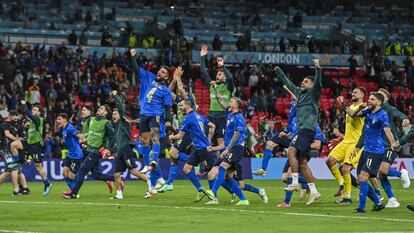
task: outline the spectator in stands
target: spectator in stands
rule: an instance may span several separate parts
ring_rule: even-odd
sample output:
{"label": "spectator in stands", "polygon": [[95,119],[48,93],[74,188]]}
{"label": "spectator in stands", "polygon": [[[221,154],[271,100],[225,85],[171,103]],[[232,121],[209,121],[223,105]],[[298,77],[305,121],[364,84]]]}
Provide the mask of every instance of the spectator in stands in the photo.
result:
{"label": "spectator in stands", "polygon": [[77,43],[77,36],[75,32],[75,30],[71,30],[73,31],[68,35],[68,41],[69,45],[76,45]]}
{"label": "spectator in stands", "polygon": [[181,19],[179,17],[175,17],[175,18],[172,24],[173,26],[173,30],[174,28],[175,35],[181,36],[183,35],[183,31]]}
{"label": "spectator in stands", "polygon": [[87,39],[84,31],[82,31],[79,37],[79,45],[83,46],[87,46],[88,44],[88,37]]}
{"label": "spectator in stands", "polygon": [[302,23],[303,21],[301,13],[300,14],[299,10],[293,18],[293,27],[298,28],[302,27]]}
{"label": "spectator in stands", "polygon": [[282,52],[286,52],[285,40],[283,36],[281,36],[279,43],[279,51]]}
{"label": "spectator in stands", "polygon": [[349,78],[351,78],[355,75],[356,71],[356,68],[358,64],[357,59],[356,60],[355,55],[350,55],[352,56],[348,59],[349,65]]}
{"label": "spectator in stands", "polygon": [[131,34],[130,32],[129,41],[129,47],[131,48],[135,48],[137,43],[137,38],[134,32],[132,32]]}
{"label": "spectator in stands", "polygon": [[249,79],[248,85],[253,89],[255,89],[259,81],[259,79],[255,71],[252,68],[251,72],[251,76],[250,74]]}
{"label": "spectator in stands", "polygon": [[85,17],[85,21],[86,25],[89,25],[87,26],[91,25],[93,19],[92,18],[91,12],[89,11],[88,10]]}
{"label": "spectator in stands", "polygon": [[109,32],[108,30],[104,30],[101,37],[101,46],[112,46],[112,36]]}
{"label": "spectator in stands", "polygon": [[261,93],[258,95],[257,110],[259,112],[266,112],[267,110],[267,97],[266,97],[264,89],[261,89],[259,92]]}
{"label": "spectator in stands", "polygon": [[275,104],[276,100],[275,91],[273,87],[270,87],[268,92],[267,93],[267,99],[266,97],[267,105],[267,112],[268,112],[273,116],[277,115],[276,108],[275,109]]}
{"label": "spectator in stands", "polygon": [[223,45],[219,36],[219,35],[216,34],[213,41],[213,50],[215,50],[220,51]]}
{"label": "spectator in stands", "polygon": [[372,41],[372,45],[370,49],[370,53],[371,57],[375,57],[379,56],[381,52],[381,48],[377,45],[375,41]]}
{"label": "spectator in stands", "polygon": [[405,108],[405,102],[406,102],[402,93],[403,92],[399,92],[399,93],[396,99],[396,103],[397,109],[398,109],[404,113],[406,113]]}

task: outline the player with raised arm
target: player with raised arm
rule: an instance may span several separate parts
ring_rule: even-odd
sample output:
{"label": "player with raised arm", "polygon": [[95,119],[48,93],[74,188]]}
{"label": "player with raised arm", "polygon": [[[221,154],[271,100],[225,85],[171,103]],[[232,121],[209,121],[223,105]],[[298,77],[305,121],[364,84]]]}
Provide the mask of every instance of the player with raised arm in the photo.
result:
{"label": "player with raised arm", "polygon": [[[198,193],[193,202],[199,202],[206,196],[210,199],[214,199],[214,196],[209,194],[202,186],[196,175],[194,167],[199,165],[200,163],[204,164],[207,171],[209,171],[213,166],[215,162],[215,156],[209,152],[208,149],[211,145],[211,139],[214,133],[215,125],[207,120],[205,117],[197,113],[193,110],[191,101],[187,100],[183,100],[180,105],[181,110],[186,116],[178,134],[169,136],[169,140],[179,140],[184,138],[185,134],[189,134],[193,143],[194,143],[195,149],[188,159],[184,166],[183,171],[191,182],[196,188]],[[205,134],[205,126],[207,125],[209,129],[209,134],[207,137]]]}
{"label": "player with raised arm", "polygon": [[385,208],[378,196],[376,195],[374,190],[367,182],[369,177],[376,177],[378,173],[385,151],[383,132],[387,135],[386,136],[390,142],[392,149],[396,148],[397,144],[395,141],[391,131],[387,113],[381,108],[384,103],[384,96],[377,92],[372,92],[368,100],[368,107],[361,111],[362,110],[357,111],[352,117],[359,116],[365,117],[364,130],[364,148],[358,164],[357,171],[360,188],[359,201],[359,205],[355,212],[358,213],[365,213],[366,197],[368,196],[373,200],[375,205],[372,211],[379,211]]}
{"label": "player with raised arm", "polygon": [[244,146],[244,142],[247,137],[247,131],[245,121],[241,112],[242,107],[242,103],[240,99],[232,97],[229,103],[225,103],[222,97],[219,93],[216,86],[216,82],[212,82],[211,86],[221,107],[228,113],[224,142],[221,147],[210,148],[210,151],[218,150],[219,151],[225,149],[222,153],[219,160],[208,174],[209,181],[210,180],[216,179],[211,189],[211,191],[216,198],[205,204],[218,204],[217,193],[218,188],[222,186],[233,195],[232,198],[231,203],[235,202],[235,196],[239,197],[240,201],[235,205],[248,205],[248,202],[241,190],[244,190],[255,193],[260,196],[264,203],[268,203],[268,198],[265,189],[258,188],[243,181],[242,172],[242,168],[239,161],[245,156]]}
{"label": "player with raised arm", "polygon": [[113,111],[112,116],[112,120],[114,125],[114,129],[117,152],[115,159],[115,167],[114,174],[117,191],[116,195],[110,199],[123,199],[123,182],[120,174],[124,172],[128,169],[131,173],[133,175],[146,182],[149,181],[147,177],[136,169],[136,158],[135,154],[133,150],[134,145],[131,143],[130,130],[130,126],[128,122],[124,119],[125,113],[125,108],[119,95],[115,89],[111,93],[115,101],[116,107]]}
{"label": "player with raised arm", "polygon": [[[135,48],[130,50],[131,56],[131,61],[133,69],[135,70],[140,80],[140,92],[139,96],[140,106],[140,122],[139,127],[143,145],[143,156],[148,158],[151,150],[150,143],[152,141],[152,148],[153,158],[150,164],[154,172],[157,168],[157,163],[160,151],[160,124],[162,115],[165,114],[165,118],[166,124],[171,124],[171,116],[172,96],[171,92],[167,86],[166,83],[170,76],[171,72],[170,67],[162,66],[156,75],[150,72],[146,71],[142,68],[138,67],[137,63],[135,59],[136,52]],[[140,172],[146,173],[149,168],[144,166],[144,171]]]}
{"label": "player with raised arm", "polygon": [[316,134],[315,129],[318,117],[318,107],[322,89],[321,70],[319,60],[315,58],[314,62],[315,68],[315,77],[311,76],[304,77],[300,87],[298,87],[290,81],[279,67],[275,68],[277,75],[292,93],[297,97],[296,114],[298,121],[298,132],[297,137],[293,138],[291,146],[288,149],[288,156],[290,165],[292,172],[292,184],[285,189],[288,191],[299,191],[300,189],[298,180],[299,172],[299,164],[302,171],[308,184],[311,194],[311,195],[306,205],[310,205],[320,198],[320,194],[317,190],[314,182],[314,178],[310,169],[307,163],[310,149],[310,147]]}
{"label": "player with raised arm", "polygon": [[[76,179],[75,185],[70,193],[62,193],[61,196],[66,199],[73,199],[78,198],[78,193],[83,184],[85,176],[90,172],[92,177],[97,180],[108,181],[114,181],[114,177],[110,175],[104,174],[99,171],[100,165],[101,156],[100,149],[103,147],[108,148],[112,148],[114,143],[112,139],[114,134],[114,130],[111,124],[107,118],[113,115],[111,113],[111,108],[107,105],[103,105],[98,108],[95,117],[91,117],[89,125],[89,129],[87,139],[87,153],[84,160],[79,169]],[[107,154],[109,149],[105,149]]]}
{"label": "player with raised arm", "polygon": [[[206,67],[206,57],[208,53],[208,45],[203,45],[200,52],[201,60],[200,69],[202,78],[205,84],[209,87],[210,97],[210,106],[208,118],[210,122],[214,123],[216,125],[216,129],[214,137],[217,139],[217,144],[220,145],[224,143],[223,139],[226,122],[227,114],[221,107],[210,84],[212,80]],[[216,88],[218,92],[222,97],[225,102],[229,102],[234,90],[233,77],[224,64],[224,60],[222,56],[217,56],[217,63],[218,69],[216,75]]]}
{"label": "player with raised arm", "polygon": [[[347,106],[343,97],[341,96],[336,99],[341,106],[341,108],[346,114],[346,122],[344,139],[337,145],[334,148],[330,153],[326,162],[327,165],[333,175],[341,186],[335,196],[342,196],[342,198],[336,202],[339,204],[352,204],[351,193],[351,170],[356,168],[358,164],[360,153],[353,156],[352,152],[354,151],[362,132],[364,123],[364,118],[360,116],[356,117],[352,117],[356,111],[358,111],[364,107],[363,100],[366,94],[366,89],[362,87],[356,87],[352,93],[352,105]],[[341,170],[340,172],[337,163],[341,164]]]}
{"label": "player with raised arm", "polygon": [[[183,139],[175,141],[172,146],[169,152],[171,158],[171,162],[168,179],[165,185],[161,188],[156,191],[160,192],[173,191],[173,184],[175,180],[178,169],[178,161],[182,161],[187,162],[189,155],[186,153],[192,142],[190,134],[185,134]],[[177,103],[177,113],[178,127],[181,127],[182,123],[183,123],[184,115],[179,106],[182,100],[189,100],[192,104],[192,108],[197,112],[197,107],[195,101],[195,97],[184,89],[181,79],[183,72],[182,67],[177,67],[174,73],[173,81],[170,84],[170,90],[172,90],[173,98],[174,102]],[[176,92],[173,91],[176,90]]]}
{"label": "player with raised arm", "polygon": [[27,155],[31,156],[32,160],[35,164],[35,168],[38,173],[41,177],[44,184],[44,189],[43,196],[47,196],[52,188],[52,185],[49,181],[45,170],[42,165],[42,151],[43,133],[44,119],[41,115],[41,108],[37,105],[33,106],[31,111],[27,108],[25,100],[21,100],[22,108],[26,115],[30,120],[28,124],[28,132],[27,141],[23,141],[19,140],[15,141],[11,144],[11,151],[13,155],[18,154],[18,151],[21,150],[27,151]]}

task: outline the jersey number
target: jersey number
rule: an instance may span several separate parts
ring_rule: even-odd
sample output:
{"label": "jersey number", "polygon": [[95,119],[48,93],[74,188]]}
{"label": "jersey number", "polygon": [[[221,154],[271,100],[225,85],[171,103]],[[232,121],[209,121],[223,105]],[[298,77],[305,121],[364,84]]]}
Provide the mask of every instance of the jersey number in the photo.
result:
{"label": "jersey number", "polygon": [[148,103],[152,101],[154,93],[155,93],[157,89],[158,88],[154,87],[148,92],[147,97],[147,101]]}

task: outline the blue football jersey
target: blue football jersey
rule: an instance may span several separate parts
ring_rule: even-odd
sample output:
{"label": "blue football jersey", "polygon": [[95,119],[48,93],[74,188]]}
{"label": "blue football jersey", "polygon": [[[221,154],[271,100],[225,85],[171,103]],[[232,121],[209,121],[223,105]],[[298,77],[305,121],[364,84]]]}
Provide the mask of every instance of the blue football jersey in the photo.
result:
{"label": "blue football jersey", "polygon": [[224,143],[226,148],[230,143],[233,136],[236,131],[241,133],[237,141],[236,145],[243,145],[243,144],[247,137],[246,125],[245,120],[240,112],[236,112],[238,113],[228,113],[227,117],[226,128],[224,136]]}
{"label": "blue football jersey", "polygon": [[82,150],[79,141],[77,137],[77,130],[73,125],[69,123],[65,128],[61,130],[61,133],[63,137],[66,147],[68,150],[67,157],[71,158],[72,159],[81,159],[83,156]]}
{"label": "blue football jersey", "polygon": [[170,90],[164,83],[156,81],[153,81],[150,86],[150,87],[147,91],[142,102],[140,103],[142,108],[141,109],[141,114],[147,116],[161,116],[162,114],[163,109],[167,106],[172,106],[172,94]]}
{"label": "blue football jersey", "polygon": [[180,129],[180,131],[187,133],[185,134],[190,134],[192,141],[196,148],[197,149],[201,149],[209,147],[211,145],[205,133],[205,125],[208,125],[208,120],[203,116],[193,111],[192,111],[185,117],[182,125]]}
{"label": "blue football jersey", "polygon": [[365,116],[364,131],[364,151],[372,153],[381,154],[385,153],[384,140],[384,133],[383,129],[390,126],[388,117],[385,111],[382,109],[374,113],[369,109],[365,109],[362,111],[362,115]]}

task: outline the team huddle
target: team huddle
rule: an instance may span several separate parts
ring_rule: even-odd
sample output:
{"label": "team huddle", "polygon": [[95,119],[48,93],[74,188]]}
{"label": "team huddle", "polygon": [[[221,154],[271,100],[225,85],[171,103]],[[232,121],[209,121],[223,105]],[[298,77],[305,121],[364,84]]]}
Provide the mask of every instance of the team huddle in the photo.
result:
{"label": "team huddle", "polygon": [[[156,75],[139,67],[135,59],[136,49],[131,50],[131,63],[140,83],[139,103],[140,119],[130,119],[126,116],[125,105],[117,90],[113,90],[107,104],[100,106],[95,113],[91,107],[82,107],[82,130],[76,129],[66,114],[57,114],[56,122],[68,152],[62,164],[64,177],[69,189],[60,195],[66,199],[80,198],[79,192],[87,175],[105,182],[111,193],[115,183],[116,193],[111,199],[123,199],[124,182],[121,174],[127,170],[132,174],[149,185],[144,198],[151,198],[158,194],[175,190],[173,185],[179,169],[179,160],[185,163],[182,170],[197,191],[194,202],[199,202],[206,198],[208,205],[219,205],[218,191],[221,186],[231,195],[231,203],[238,205],[250,205],[243,191],[255,192],[265,203],[269,203],[266,190],[243,182],[241,161],[245,155],[245,142],[247,138],[246,122],[242,114],[243,102],[234,96],[233,77],[224,64],[223,57],[217,57],[218,70],[213,82],[204,62],[209,50],[206,45],[201,48],[201,76],[210,91],[210,109],[208,117],[198,114],[195,98],[181,80],[184,71],[179,66],[174,72],[168,67],[161,67]],[[344,97],[338,97],[337,101],[346,115],[346,128],[344,138],[330,153],[326,163],[339,184],[339,191],[334,195],[342,197],[336,203],[343,205],[352,203],[351,192],[352,186],[359,188],[359,204],[355,212],[365,213],[367,197],[374,202],[373,212],[387,208],[396,208],[400,205],[394,195],[388,176],[400,178],[405,189],[411,186],[407,170],[398,171],[390,167],[397,156],[395,149],[414,137],[414,129],[400,139],[395,124],[401,120],[403,127],[410,124],[408,117],[387,103],[390,94],[385,88],[369,94],[368,103],[363,103],[368,91],[362,87],[356,87],[352,94],[352,103],[349,107]],[[282,180],[287,183],[285,198],[277,207],[290,207],[293,192],[300,191],[300,201],[310,194],[307,205],[315,203],[321,196],[316,187],[314,177],[308,164],[312,151],[319,151],[326,140],[318,123],[318,107],[322,89],[321,67],[318,60],[314,60],[315,75],[305,77],[299,87],[293,84],[278,66],[275,70],[277,77],[281,79],[292,98],[291,106],[288,115],[288,128],[267,142],[261,168],[253,172],[254,175],[266,176],[268,164],[275,147],[286,148],[288,160],[283,171]],[[11,177],[14,195],[28,195],[30,191],[21,168],[30,158],[44,183],[44,196],[48,195],[52,187],[41,164],[41,145],[43,138],[43,120],[40,106],[33,106],[31,112],[26,106],[26,102],[21,100],[21,108],[28,120],[22,125],[18,111],[10,111],[8,122],[3,123],[0,132],[0,152],[5,164],[5,172],[0,175],[0,183]],[[163,179],[161,167],[158,163],[163,141],[172,142],[169,152],[171,163],[167,182]],[[137,148],[146,165],[141,170],[137,169],[135,151],[136,143],[131,143],[130,124],[139,123],[141,148]],[[113,175],[100,173],[100,160],[110,154],[117,154],[114,158],[115,169]],[[197,175],[199,168],[206,173],[209,187],[203,187]],[[388,198],[388,203],[384,206],[378,183],[377,176]],[[350,173],[356,168],[357,179]],[[171,110],[176,106],[176,119]],[[172,75],[172,81],[167,83]]]}

